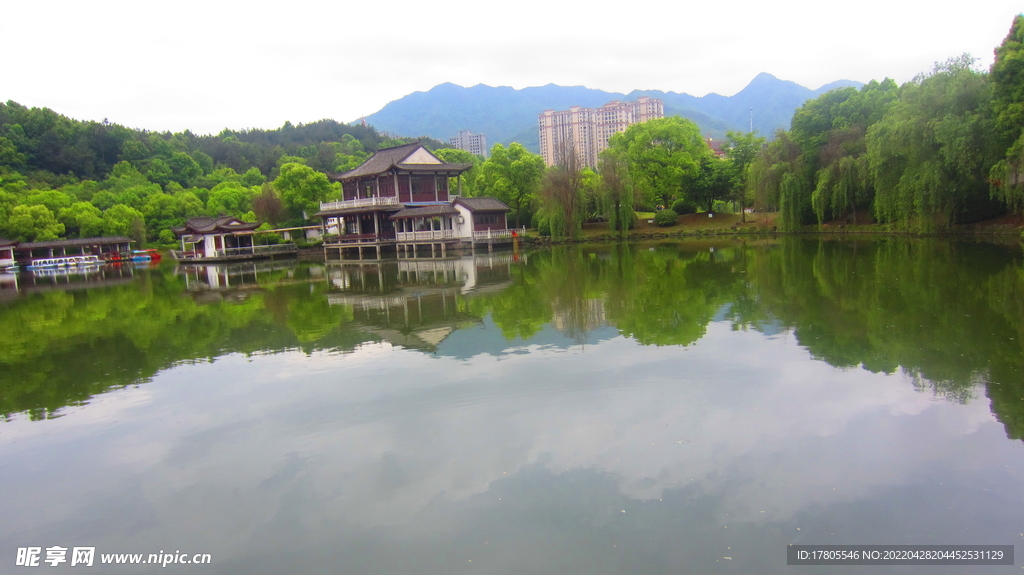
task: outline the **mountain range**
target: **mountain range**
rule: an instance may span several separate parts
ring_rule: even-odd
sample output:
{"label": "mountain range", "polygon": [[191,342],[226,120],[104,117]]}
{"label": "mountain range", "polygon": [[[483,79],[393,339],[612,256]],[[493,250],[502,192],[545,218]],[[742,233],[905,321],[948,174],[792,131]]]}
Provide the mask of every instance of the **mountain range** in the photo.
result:
{"label": "mountain range", "polygon": [[395,134],[428,136],[446,142],[461,129],[486,134],[488,144],[519,142],[535,152],[539,152],[537,115],[548,109],[565,110],[571,106],[598,107],[613,100],[632,100],[645,95],[663,100],[666,116],[678,115],[694,121],[702,131],[716,138],[723,138],[728,130],[747,132],[751,126],[762,135],[769,135],[779,128],[788,129],[794,111],[806,101],[833,89],[847,86],[860,87],[862,83],[849,80],[838,80],[813,90],[762,72],[743,89],[731,97],[712,93],[702,97],[681,93],[652,90],[635,90],[627,94],[575,86],[549,85],[519,89],[503,86],[495,87],[479,84],[468,88],[450,83],[440,84],[425,92],[418,91],[391,102],[364,120],[378,130]]}

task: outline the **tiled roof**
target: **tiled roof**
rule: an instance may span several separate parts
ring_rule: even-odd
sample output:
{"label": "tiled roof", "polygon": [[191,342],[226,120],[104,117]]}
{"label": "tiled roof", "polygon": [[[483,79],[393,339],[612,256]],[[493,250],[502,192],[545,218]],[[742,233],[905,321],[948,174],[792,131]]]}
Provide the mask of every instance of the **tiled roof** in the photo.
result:
{"label": "tiled roof", "polygon": [[408,208],[402,210],[390,216],[391,219],[418,217],[423,217],[448,214],[457,214],[458,212],[455,208],[447,204],[436,205]]}
{"label": "tiled roof", "polygon": [[14,245],[18,243],[16,240],[9,240],[4,238],[0,238],[0,246],[7,246]]}
{"label": "tiled roof", "polygon": [[379,150],[361,164],[352,170],[339,174],[329,174],[330,179],[337,181],[342,181],[360,177],[371,176],[387,172],[393,168],[397,168],[405,171],[438,172],[455,172],[460,173],[470,168],[473,164],[447,163],[443,162],[438,164],[406,164],[401,162],[423,146],[419,143],[413,143]]}
{"label": "tiled roof", "polygon": [[179,236],[186,233],[201,234],[205,233],[222,232],[249,231],[254,230],[261,225],[257,222],[247,223],[230,216],[223,216],[218,218],[202,217],[190,218],[183,227],[172,227],[170,230]]}
{"label": "tiled roof", "polygon": [[511,211],[511,208],[504,203],[494,198],[486,197],[479,197],[473,198],[459,197],[454,201],[473,211]]}
{"label": "tiled roof", "polygon": [[115,237],[102,237],[71,239],[64,239],[45,241],[21,243],[16,247],[28,249],[52,247],[64,247],[88,245],[124,243],[132,243],[135,241],[127,237],[117,236]]}

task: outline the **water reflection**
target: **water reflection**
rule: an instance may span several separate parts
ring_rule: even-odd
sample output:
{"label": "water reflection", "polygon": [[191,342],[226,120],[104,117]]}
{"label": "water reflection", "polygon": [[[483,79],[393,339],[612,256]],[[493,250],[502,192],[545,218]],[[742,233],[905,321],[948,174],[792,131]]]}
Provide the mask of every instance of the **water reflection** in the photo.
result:
{"label": "water reflection", "polygon": [[409,572],[782,573],[787,543],[1017,543],[1024,504],[1024,390],[1021,383],[1024,279],[1020,247],[938,241],[811,241],[792,239],[743,243],[711,241],[638,245],[573,246],[529,254],[365,263],[213,267],[143,270],[129,283],[82,290],[45,290],[0,302],[1,407],[9,421],[0,427],[0,517],[0,562],[21,545],[95,545],[102,552],[152,552],[170,548],[215,555],[209,573],[317,572],[339,568],[352,573]]}

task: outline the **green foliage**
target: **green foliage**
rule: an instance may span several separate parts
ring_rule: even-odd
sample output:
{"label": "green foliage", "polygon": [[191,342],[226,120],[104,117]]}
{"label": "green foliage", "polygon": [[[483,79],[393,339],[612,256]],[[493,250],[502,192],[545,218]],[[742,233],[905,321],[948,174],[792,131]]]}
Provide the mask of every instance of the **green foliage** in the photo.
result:
{"label": "green foliage", "polygon": [[991,137],[994,128],[991,113],[991,88],[986,75],[972,69],[973,59],[965,55],[937,65],[932,74],[918,77],[901,88],[899,96],[879,122],[871,126],[867,135],[867,155],[875,192],[874,212],[877,220],[920,231],[926,231],[953,223],[973,221],[996,214],[996,207],[989,199],[988,175],[997,158],[998,148]]}
{"label": "green foliage", "polygon": [[796,173],[789,172],[784,174],[780,183],[779,202],[779,215],[778,226],[781,231],[791,232],[799,230],[801,226],[807,223],[811,209],[810,202],[810,191],[806,183],[800,175]]}
{"label": "green foliage", "polygon": [[706,211],[712,211],[714,202],[732,198],[735,188],[739,185],[736,173],[731,161],[721,159],[709,154],[700,158],[698,171],[683,178],[683,187],[687,198],[698,206],[706,207]]}
{"label": "green foliage", "polygon": [[287,163],[280,167],[280,174],[273,182],[274,189],[278,192],[285,207],[294,223],[301,223],[305,221],[307,216],[311,216],[319,210],[319,203],[325,201],[338,194],[337,185],[332,185],[325,174],[318,172],[307,166],[296,163]]}
{"label": "green foliage", "polygon": [[697,206],[689,198],[681,198],[673,203],[671,207],[671,211],[675,212],[677,215],[692,214],[697,212]]}
{"label": "green foliage", "polygon": [[[783,333],[816,359],[841,369],[861,368],[880,373],[903,373],[916,389],[952,401],[981,401],[992,410],[1010,438],[1024,439],[1024,390],[1019,375],[1024,369],[1024,281],[1017,247],[968,242],[917,240],[832,241],[787,238],[765,245],[719,242],[711,252],[706,242],[641,245],[562,246],[533,253],[524,263],[487,268],[502,289],[476,290],[444,303],[425,295],[412,315],[370,313],[350,305],[329,305],[323,278],[302,285],[277,285],[276,279],[311,279],[303,265],[259,275],[260,289],[246,291],[247,298],[200,299],[187,296],[184,279],[167,269],[141,273],[132,284],[79,290],[35,292],[6,303],[0,321],[6,344],[0,347],[0,415],[27,412],[34,418],[53,417],[66,405],[84,405],[90,397],[125,385],[140,384],[170,366],[235,354],[273,353],[290,350],[343,352],[377,337],[373,333],[413,334],[425,325],[476,329],[488,315],[515,347],[534,344],[528,338],[556,328],[571,341],[585,342],[594,330],[613,329],[643,345],[688,346],[700,341],[712,321],[727,322],[735,329]],[[400,288],[397,267],[381,266],[382,288]],[[415,347],[405,336],[394,345]],[[86,349],[96,361],[80,361]]]}
{"label": "green foliage", "polygon": [[96,237],[101,235],[103,226],[102,212],[89,202],[77,202],[61,210],[59,214],[59,220],[64,224],[67,237],[78,238]]}
{"label": "green foliage", "polygon": [[59,222],[51,210],[44,205],[20,205],[13,208],[6,222],[6,228],[3,233],[11,239],[26,242],[51,240],[56,239],[63,235],[65,231],[65,225]]}
{"label": "green foliage", "polygon": [[634,191],[632,182],[630,178],[628,164],[623,154],[611,147],[602,152],[599,161],[599,183],[603,210],[607,217],[610,229],[624,236],[629,229],[635,228],[637,218],[634,211]]}
{"label": "green foliage", "polygon": [[253,209],[253,199],[260,188],[247,188],[238,182],[226,181],[216,186],[210,191],[207,203],[207,213],[211,216],[230,215],[238,217]]}
{"label": "green foliage", "polygon": [[144,216],[140,211],[122,204],[118,204],[103,212],[103,236],[122,236],[129,237],[141,244],[145,239]]}
{"label": "green foliage", "polygon": [[509,205],[515,213],[515,227],[521,227],[521,223],[526,215],[524,212],[534,197],[544,170],[544,161],[542,157],[531,153],[521,144],[513,143],[507,148],[498,143],[492,148],[490,157],[482,164],[479,182],[483,195],[493,196]]}
{"label": "green foliage", "polygon": [[282,243],[282,237],[280,233],[267,231],[275,228],[270,223],[264,222],[257,229],[258,233],[254,234],[254,239],[257,245],[276,245]]}
{"label": "green foliage", "polygon": [[679,192],[684,178],[695,178],[699,172],[701,159],[711,155],[711,150],[704,141],[696,124],[680,117],[668,117],[632,125],[625,132],[613,134],[608,145],[627,161],[630,177],[639,192],[649,201],[669,205]]}
{"label": "green foliage", "polygon": [[742,133],[729,131],[726,135],[727,141],[725,149],[727,159],[731,162],[735,173],[736,182],[733,192],[733,200],[740,203],[740,213],[745,213],[744,208],[750,204],[752,197],[749,184],[751,167],[757,156],[764,148],[766,144],[766,138],[756,136],[757,132]]}
{"label": "green foliage", "polygon": [[454,193],[461,187],[462,196],[473,197],[480,195],[479,191],[480,185],[479,181],[484,159],[467,151],[453,148],[437,149],[434,153],[439,159],[449,163],[460,163],[469,164],[473,166],[457,178],[450,178],[449,188]]}
{"label": "green foliage", "polygon": [[260,186],[267,182],[266,178],[257,168],[253,167],[240,176],[239,180],[242,185],[250,188]]}
{"label": "green foliage", "polygon": [[35,205],[44,205],[54,214],[58,213],[63,209],[71,206],[73,202],[73,198],[69,195],[63,192],[55,190],[48,190],[44,191],[38,191],[31,194],[25,198],[21,203],[28,206]]}
{"label": "green foliage", "polygon": [[673,226],[677,223],[679,215],[673,209],[663,209],[655,213],[654,220],[655,224],[662,227]]}
{"label": "green foliage", "polygon": [[582,223],[587,215],[584,185],[586,173],[591,171],[584,169],[575,148],[570,148],[560,155],[560,163],[545,170],[539,198],[542,213],[546,214],[552,236],[558,238],[580,238],[582,231]]}
{"label": "green foliage", "polygon": [[991,169],[992,194],[1017,213],[1024,211],[1024,16],[1018,15],[1014,19],[1009,33],[996,51],[995,60],[991,68],[992,108],[996,130],[1007,153]]}
{"label": "green foliage", "polygon": [[542,237],[551,237],[551,228],[548,215],[542,211],[536,211],[532,217],[531,226],[537,230],[538,234]]}

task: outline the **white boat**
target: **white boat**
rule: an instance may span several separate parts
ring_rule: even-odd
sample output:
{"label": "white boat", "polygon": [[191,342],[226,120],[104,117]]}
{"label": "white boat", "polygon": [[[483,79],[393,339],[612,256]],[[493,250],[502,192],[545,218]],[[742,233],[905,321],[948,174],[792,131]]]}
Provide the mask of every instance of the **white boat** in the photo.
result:
{"label": "white boat", "polygon": [[63,268],[97,266],[103,263],[96,255],[81,255],[79,256],[67,256],[61,257],[36,259],[26,266],[27,270],[57,268]]}

